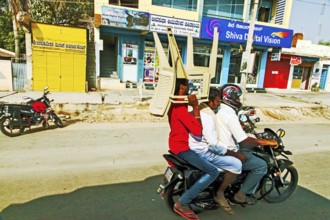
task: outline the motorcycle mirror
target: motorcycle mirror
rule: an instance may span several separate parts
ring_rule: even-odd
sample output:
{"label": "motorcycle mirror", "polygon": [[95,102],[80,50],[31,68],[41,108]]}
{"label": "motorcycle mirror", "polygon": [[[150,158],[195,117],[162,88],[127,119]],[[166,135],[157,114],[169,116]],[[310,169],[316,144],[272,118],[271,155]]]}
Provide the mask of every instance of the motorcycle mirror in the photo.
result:
{"label": "motorcycle mirror", "polygon": [[44,91],[48,90],[48,88],[50,87],[46,86],[44,87]]}
{"label": "motorcycle mirror", "polygon": [[282,138],[283,137],[285,136],[285,131],[283,129],[279,129],[277,132],[278,137]]}
{"label": "motorcycle mirror", "polygon": [[247,120],[248,120],[246,115],[242,114],[241,116],[240,114],[240,121],[243,122],[247,122]]}

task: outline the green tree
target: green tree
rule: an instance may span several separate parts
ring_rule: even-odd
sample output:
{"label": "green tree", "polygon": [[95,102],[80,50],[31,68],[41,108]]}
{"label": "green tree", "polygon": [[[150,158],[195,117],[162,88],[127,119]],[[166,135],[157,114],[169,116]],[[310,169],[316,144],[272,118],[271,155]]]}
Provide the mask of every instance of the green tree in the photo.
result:
{"label": "green tree", "polygon": [[[28,1],[24,0],[20,0],[18,6],[19,10],[27,12],[31,17],[33,22],[37,22],[41,23],[61,25],[76,26],[85,27],[92,24],[94,11],[94,0],[32,0]],[[10,9],[9,10],[8,0],[0,0],[0,28],[1,32],[0,37],[0,47],[11,51],[15,51],[15,41],[13,29],[13,22]],[[19,48],[20,53],[25,53],[25,39],[23,30],[19,30],[18,33],[20,43]]]}
{"label": "green tree", "polygon": [[[11,51],[15,52],[15,41],[13,29],[13,23],[10,10],[9,9],[8,1],[7,0],[5,1],[0,1],[0,28],[1,32],[0,37],[0,48],[2,48]],[[24,38],[24,31],[20,30],[18,32],[18,36],[20,43],[21,41],[19,48],[20,53],[24,53],[25,51]]]}
{"label": "green tree", "polygon": [[92,20],[94,12],[94,0],[55,0],[51,1],[47,0],[30,0],[31,6],[31,15],[33,22],[62,25],[77,26],[81,26],[86,27],[86,24]]}
{"label": "green tree", "polygon": [[321,45],[330,46],[330,41],[326,41],[320,40],[322,41],[319,41],[320,46]]}

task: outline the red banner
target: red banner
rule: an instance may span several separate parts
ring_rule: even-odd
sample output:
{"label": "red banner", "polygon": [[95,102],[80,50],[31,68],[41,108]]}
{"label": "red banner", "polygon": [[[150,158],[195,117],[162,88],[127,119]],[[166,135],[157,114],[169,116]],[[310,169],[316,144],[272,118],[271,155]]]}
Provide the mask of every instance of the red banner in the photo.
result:
{"label": "red banner", "polygon": [[298,65],[302,63],[302,61],[301,57],[298,57],[292,56],[290,60],[290,65]]}

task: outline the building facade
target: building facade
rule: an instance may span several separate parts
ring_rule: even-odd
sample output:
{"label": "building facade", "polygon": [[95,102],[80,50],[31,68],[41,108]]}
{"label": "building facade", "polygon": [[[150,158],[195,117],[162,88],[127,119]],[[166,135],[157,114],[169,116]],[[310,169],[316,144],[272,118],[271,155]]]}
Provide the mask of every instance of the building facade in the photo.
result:
{"label": "building facade", "polygon": [[[240,67],[243,53],[245,49],[251,18],[251,12],[254,7],[254,0],[149,0],[140,1],[134,0],[95,0],[95,34],[96,76],[102,81],[110,80],[124,82],[133,82],[156,83],[158,60],[153,40],[152,32],[157,32],[164,48],[167,48],[166,28],[171,26],[175,34],[179,49],[185,63],[186,53],[186,36],[191,33],[194,38],[194,61],[196,66],[208,66],[211,48],[214,26],[220,30],[219,45],[216,70],[216,77],[211,80],[213,84],[222,85],[226,83],[240,83],[241,79]],[[264,87],[266,68],[270,53],[279,51],[283,48],[290,48],[293,34],[292,30],[288,30],[292,1],[276,0],[263,0],[259,5],[255,24],[254,41],[252,48],[252,52],[254,59],[252,73],[247,76],[247,86],[260,88]],[[114,85],[114,81],[107,84]]]}
{"label": "building facade", "polygon": [[310,90],[312,86],[316,83],[319,88],[323,90],[330,90],[329,83],[329,77],[330,47],[326,46],[311,44],[313,42],[299,39],[293,44],[291,48],[283,48],[280,53],[269,53],[266,71],[264,87],[267,88],[299,89],[306,90]]}

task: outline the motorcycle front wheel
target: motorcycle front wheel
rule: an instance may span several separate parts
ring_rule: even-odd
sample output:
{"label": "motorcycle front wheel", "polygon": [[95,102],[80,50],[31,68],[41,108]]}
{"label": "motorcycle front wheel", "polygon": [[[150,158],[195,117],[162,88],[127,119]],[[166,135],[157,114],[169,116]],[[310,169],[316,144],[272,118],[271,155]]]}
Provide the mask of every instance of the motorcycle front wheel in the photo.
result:
{"label": "motorcycle front wheel", "polygon": [[13,122],[17,122],[18,120],[12,117],[2,117],[0,121],[0,129],[2,133],[10,137],[15,137],[21,135],[21,134],[24,130],[25,127],[21,125],[13,125]]}
{"label": "motorcycle front wheel", "polygon": [[266,193],[274,186],[273,190],[268,193],[264,198],[267,202],[272,203],[276,203],[281,202],[285,200],[295,191],[298,181],[298,173],[295,167],[290,165],[290,166],[286,167],[281,173],[281,177],[283,181],[283,185],[279,177],[275,177],[272,182],[269,178],[265,179],[262,186],[260,191],[261,195],[265,194]]}
{"label": "motorcycle front wheel", "polygon": [[53,120],[54,123],[57,127],[62,128],[63,127],[63,123],[61,119],[54,113],[50,116],[54,119]]}
{"label": "motorcycle front wheel", "polygon": [[164,201],[168,209],[173,213],[177,215],[177,214],[174,210],[174,205],[178,200],[180,198],[184,191],[184,185],[182,181],[176,181],[173,183],[165,189],[163,196]]}

